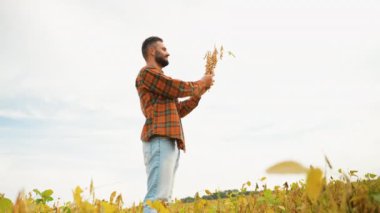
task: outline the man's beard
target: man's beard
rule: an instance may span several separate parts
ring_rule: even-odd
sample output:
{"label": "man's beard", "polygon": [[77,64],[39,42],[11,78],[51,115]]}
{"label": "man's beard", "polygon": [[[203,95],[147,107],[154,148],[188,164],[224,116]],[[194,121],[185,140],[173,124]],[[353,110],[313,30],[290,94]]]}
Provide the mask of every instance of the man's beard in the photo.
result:
{"label": "man's beard", "polygon": [[169,63],[169,61],[165,59],[165,58],[162,54],[158,53],[155,55],[155,60],[157,64],[158,64],[162,67],[164,67],[168,65]]}

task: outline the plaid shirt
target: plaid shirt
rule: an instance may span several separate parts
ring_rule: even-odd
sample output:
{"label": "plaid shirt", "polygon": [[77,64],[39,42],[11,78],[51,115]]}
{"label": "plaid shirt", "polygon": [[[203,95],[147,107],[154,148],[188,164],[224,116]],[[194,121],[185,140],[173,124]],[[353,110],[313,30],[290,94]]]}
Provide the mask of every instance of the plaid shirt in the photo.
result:
{"label": "plaid shirt", "polygon": [[[142,130],[141,137],[142,141],[148,142],[151,137],[156,135],[170,137],[168,138],[176,139],[179,144],[178,147],[185,151],[185,144],[184,135],[181,122],[181,118],[190,113],[198,104],[200,97],[193,96],[196,90],[200,89],[200,82],[186,82],[179,80],[173,79],[165,75],[162,70],[152,67],[143,67],[136,78],[136,86],[140,100],[141,108],[146,120]],[[186,97],[191,96],[189,99],[179,102],[177,98]]]}

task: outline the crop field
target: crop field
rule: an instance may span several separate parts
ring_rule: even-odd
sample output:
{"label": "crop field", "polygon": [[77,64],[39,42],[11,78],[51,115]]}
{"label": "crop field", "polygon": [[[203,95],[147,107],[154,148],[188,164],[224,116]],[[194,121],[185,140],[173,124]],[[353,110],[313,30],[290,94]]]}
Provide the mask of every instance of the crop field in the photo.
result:
{"label": "crop field", "polygon": [[[375,174],[368,173],[361,177],[357,177],[357,171],[352,170],[347,172],[339,170],[340,177],[336,179],[331,177],[326,178],[321,169],[311,167],[306,171],[306,180],[290,183],[285,182],[283,185],[272,188],[267,188],[264,177],[257,183],[253,184],[249,181],[243,184],[240,189],[223,191],[212,192],[206,189],[202,192],[203,196],[198,193],[193,197],[174,201],[171,203],[167,203],[156,201],[147,203],[159,212],[272,212],[356,212],[360,213],[365,212],[380,212],[380,177]],[[142,203],[132,205],[127,207],[123,205],[123,200],[122,195],[115,192],[111,194],[108,200],[101,200],[96,198],[92,181],[87,191],[83,191],[81,187],[76,187],[73,191],[73,200],[65,203],[60,203],[52,198],[53,190],[49,189],[42,191],[36,189],[26,194],[21,192],[14,202],[0,193],[0,212],[18,212],[22,213],[37,212],[50,212],[75,213],[94,212],[98,213],[119,212],[142,212]],[[83,193],[89,194],[90,199],[84,199]]]}

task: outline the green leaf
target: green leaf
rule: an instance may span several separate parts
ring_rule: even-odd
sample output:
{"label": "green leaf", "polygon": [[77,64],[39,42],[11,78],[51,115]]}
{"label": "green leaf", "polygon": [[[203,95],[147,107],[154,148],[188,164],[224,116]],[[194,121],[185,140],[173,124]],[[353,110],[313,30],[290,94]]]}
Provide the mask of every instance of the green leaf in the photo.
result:
{"label": "green leaf", "polygon": [[0,199],[0,212],[10,212],[8,213],[12,212],[12,209],[13,205],[11,200],[7,198],[3,198],[5,197],[1,198]]}
{"label": "green leaf", "polygon": [[350,176],[358,176],[355,174],[359,171],[355,170],[350,170],[349,173]]}
{"label": "green leaf", "polygon": [[373,179],[377,177],[377,175],[372,173],[366,173],[365,176],[367,179]]}
{"label": "green leaf", "polygon": [[231,51],[228,51],[228,55],[232,56],[232,57],[236,58],[235,54]]}
{"label": "green leaf", "polygon": [[372,197],[376,203],[377,202],[379,205],[380,203],[380,193],[376,193],[378,194],[373,194]]}
{"label": "green leaf", "polygon": [[41,192],[37,189],[33,189],[33,193],[34,192],[37,194],[35,195],[40,195],[41,197]]}
{"label": "green leaf", "polygon": [[53,190],[49,189],[44,191],[43,191],[41,195],[43,198],[47,198],[51,196],[53,194]]}
{"label": "green leaf", "polygon": [[212,193],[207,189],[206,188],[205,192],[207,195],[211,195]]}
{"label": "green leaf", "polygon": [[271,190],[267,190],[269,189],[263,191],[263,193],[264,197],[267,198],[272,198],[272,194]]}

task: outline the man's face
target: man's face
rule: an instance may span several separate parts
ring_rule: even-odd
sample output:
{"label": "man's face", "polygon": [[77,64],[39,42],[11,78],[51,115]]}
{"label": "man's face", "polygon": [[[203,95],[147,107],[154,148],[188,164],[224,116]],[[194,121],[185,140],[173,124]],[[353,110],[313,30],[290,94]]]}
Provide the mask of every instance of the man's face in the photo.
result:
{"label": "man's face", "polygon": [[155,45],[155,55],[154,55],[156,63],[163,67],[167,66],[169,63],[168,58],[170,54],[168,53],[166,48],[162,42],[157,42]]}

